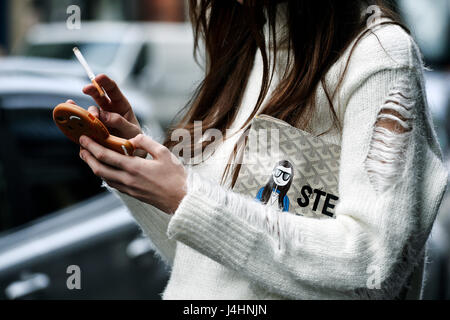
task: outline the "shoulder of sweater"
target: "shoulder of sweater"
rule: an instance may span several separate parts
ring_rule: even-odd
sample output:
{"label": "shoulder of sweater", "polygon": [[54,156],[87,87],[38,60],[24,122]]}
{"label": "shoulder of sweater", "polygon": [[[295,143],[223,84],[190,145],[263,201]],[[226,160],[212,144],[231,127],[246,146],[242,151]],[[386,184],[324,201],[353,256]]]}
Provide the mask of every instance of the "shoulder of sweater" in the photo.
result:
{"label": "shoulder of sweater", "polygon": [[342,94],[348,94],[352,92],[371,76],[381,71],[403,69],[419,73],[423,71],[423,64],[420,51],[412,37],[400,26],[393,24],[384,24],[367,31],[359,41],[355,39],[335,65],[330,69],[330,73],[335,80],[345,72],[342,87]]}
{"label": "shoulder of sweater", "polygon": [[368,30],[358,43],[355,44],[356,39],[351,46],[347,50],[346,54],[349,55],[354,45],[354,50],[349,63],[356,66],[366,65],[373,66],[380,68],[397,68],[414,67],[415,63],[413,59],[415,48],[415,43],[411,36],[403,28],[398,25],[392,24],[386,24],[375,27]]}

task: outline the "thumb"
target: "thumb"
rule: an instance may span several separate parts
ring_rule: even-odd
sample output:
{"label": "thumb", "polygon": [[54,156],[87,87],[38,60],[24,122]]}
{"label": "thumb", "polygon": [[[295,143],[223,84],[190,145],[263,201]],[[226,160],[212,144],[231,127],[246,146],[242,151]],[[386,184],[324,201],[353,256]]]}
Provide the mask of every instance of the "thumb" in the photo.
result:
{"label": "thumb", "polygon": [[136,149],[141,149],[148,152],[154,159],[159,159],[167,157],[169,157],[171,153],[170,152],[166,147],[155,141],[149,137],[142,134],[138,134],[135,138],[129,140],[133,145]]}

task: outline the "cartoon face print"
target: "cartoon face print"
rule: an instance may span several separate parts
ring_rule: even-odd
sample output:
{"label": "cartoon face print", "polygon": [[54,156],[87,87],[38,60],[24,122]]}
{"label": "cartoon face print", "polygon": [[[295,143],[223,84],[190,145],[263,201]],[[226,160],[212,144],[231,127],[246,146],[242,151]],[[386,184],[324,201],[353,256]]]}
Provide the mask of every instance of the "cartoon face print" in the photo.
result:
{"label": "cartoon face print", "polygon": [[276,185],[280,187],[285,186],[290,182],[292,175],[292,168],[288,167],[285,167],[281,165],[278,165],[278,166],[274,168],[272,175],[273,175],[273,179]]}
{"label": "cartoon face print", "polygon": [[280,210],[284,212],[289,212],[289,198],[287,194],[291,186],[294,176],[294,169],[292,165],[289,161],[285,160],[279,162],[274,166],[271,174],[266,185],[259,189],[256,199],[264,204],[270,204],[271,206],[275,206]]}

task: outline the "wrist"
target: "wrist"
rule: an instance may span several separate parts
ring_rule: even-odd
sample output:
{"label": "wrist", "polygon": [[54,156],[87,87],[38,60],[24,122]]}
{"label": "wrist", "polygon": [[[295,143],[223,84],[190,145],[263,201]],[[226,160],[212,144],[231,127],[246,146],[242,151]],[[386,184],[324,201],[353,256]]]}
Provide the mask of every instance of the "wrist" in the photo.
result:
{"label": "wrist", "polygon": [[188,173],[184,170],[182,177],[182,183],[180,183],[180,187],[175,189],[174,197],[174,201],[171,202],[175,204],[174,205],[169,211],[171,215],[175,214],[176,211],[187,194],[187,185]]}

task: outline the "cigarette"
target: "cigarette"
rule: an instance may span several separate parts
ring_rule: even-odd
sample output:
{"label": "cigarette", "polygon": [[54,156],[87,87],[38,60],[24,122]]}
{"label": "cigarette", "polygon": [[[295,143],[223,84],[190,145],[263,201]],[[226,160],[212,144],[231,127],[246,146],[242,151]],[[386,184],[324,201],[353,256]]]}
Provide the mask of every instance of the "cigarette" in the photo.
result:
{"label": "cigarette", "polygon": [[77,47],[73,47],[73,51],[78,60],[85,70],[89,78],[98,91],[101,97],[105,97],[105,92],[96,81],[95,79],[95,75],[80,51]]}

